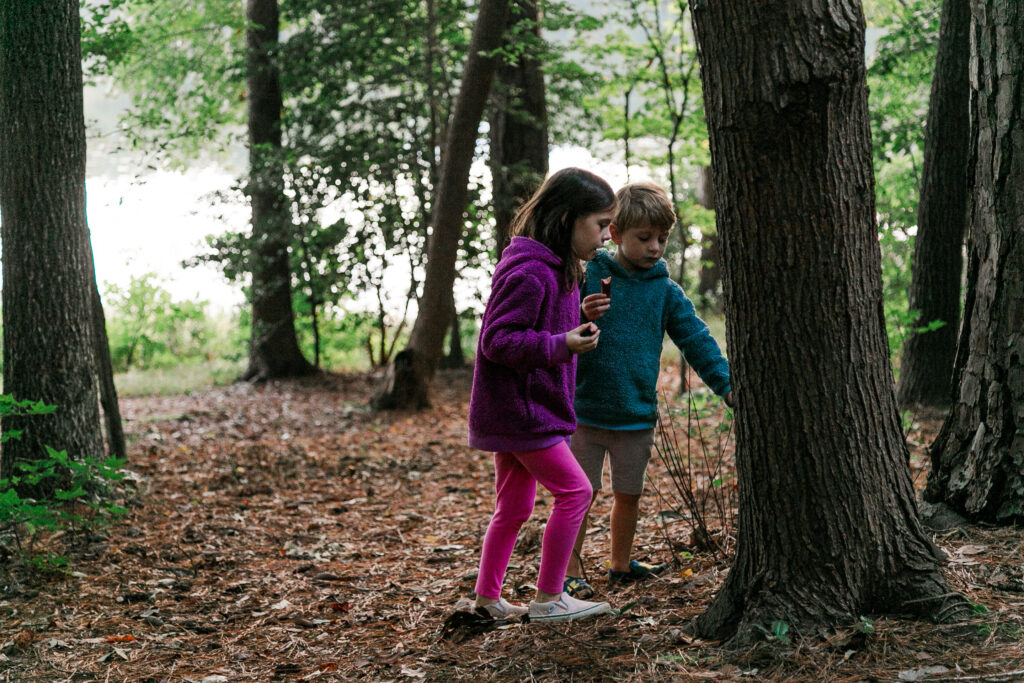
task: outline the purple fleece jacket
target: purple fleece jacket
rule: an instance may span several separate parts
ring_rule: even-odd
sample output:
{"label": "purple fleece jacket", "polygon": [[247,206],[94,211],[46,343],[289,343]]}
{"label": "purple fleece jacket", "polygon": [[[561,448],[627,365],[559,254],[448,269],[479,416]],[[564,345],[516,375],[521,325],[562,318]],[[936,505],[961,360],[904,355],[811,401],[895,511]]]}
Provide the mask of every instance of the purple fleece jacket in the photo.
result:
{"label": "purple fleece jacket", "polygon": [[566,333],[580,324],[580,303],[578,287],[566,291],[562,283],[561,268],[562,260],[546,246],[530,238],[514,237],[503,253],[493,276],[491,295],[485,310],[477,350],[469,413],[469,444],[479,449],[499,452],[536,450],[548,447],[572,434],[577,428],[573,404],[577,358],[567,348]]}

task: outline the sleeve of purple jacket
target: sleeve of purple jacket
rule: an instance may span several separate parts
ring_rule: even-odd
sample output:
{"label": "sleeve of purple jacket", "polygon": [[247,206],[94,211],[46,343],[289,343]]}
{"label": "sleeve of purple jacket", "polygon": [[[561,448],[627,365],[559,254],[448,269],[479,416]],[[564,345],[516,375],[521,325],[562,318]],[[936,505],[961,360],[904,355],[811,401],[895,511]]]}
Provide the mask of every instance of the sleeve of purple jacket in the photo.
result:
{"label": "sleeve of purple jacket", "polygon": [[490,361],[515,368],[530,369],[549,366],[568,361],[571,357],[564,333],[555,334],[537,329],[545,297],[545,292],[542,283],[534,275],[513,273],[495,284],[482,324],[480,347],[483,354]]}

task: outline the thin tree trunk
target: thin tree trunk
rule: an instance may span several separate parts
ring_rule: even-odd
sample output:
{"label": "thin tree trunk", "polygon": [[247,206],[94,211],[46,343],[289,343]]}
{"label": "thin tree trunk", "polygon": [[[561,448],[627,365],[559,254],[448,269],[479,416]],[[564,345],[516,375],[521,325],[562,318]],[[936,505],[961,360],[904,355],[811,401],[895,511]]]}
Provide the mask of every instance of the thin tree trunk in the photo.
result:
{"label": "thin tree trunk", "polygon": [[250,174],[248,191],[252,209],[251,285],[252,319],[249,366],[243,378],[253,380],[307,375],[314,369],[303,356],[296,337],[291,294],[291,272],[288,249],[291,238],[291,222],[284,190],[281,142],[281,121],[282,97],[275,53],[278,42],[279,21],[277,0],[246,0],[246,16],[251,25],[247,31],[246,70]]}
{"label": "thin tree trunk", "polygon": [[630,175],[631,153],[630,143],[631,135],[630,122],[631,118],[630,105],[630,100],[634,87],[630,85],[625,92],[624,98],[623,117],[623,133],[624,155],[624,163],[626,175],[626,182],[630,184]]}
{"label": "thin tree trunk", "polygon": [[[721,277],[720,257],[716,232],[702,234],[699,279],[697,291],[699,305],[704,312],[712,309],[721,310],[721,299],[719,292]],[[700,166],[698,170],[698,179],[696,191],[696,200],[698,204],[709,210],[715,210],[714,193],[714,186],[710,166]]]}
{"label": "thin tree trunk", "polygon": [[931,448],[932,467],[925,495],[929,501],[943,501],[968,518],[1005,522],[1024,517],[1024,93],[1024,5],[1018,2],[975,2],[971,3],[972,62],[970,66],[972,139],[970,167],[972,171],[971,232],[968,242],[967,292],[955,366],[955,402]]}
{"label": "thin tree trunk", "polygon": [[[522,54],[514,65],[504,61],[497,68],[495,88],[493,94],[495,104],[490,121],[490,135],[492,190],[496,227],[496,241],[495,258],[499,258],[511,239],[510,229],[514,215],[519,206],[532,195],[544,180],[548,169],[548,137],[545,86],[541,62],[530,54]],[[529,22],[535,35],[540,35],[538,4],[533,0],[524,0],[516,4],[517,10],[509,13],[507,31],[522,21]]]}
{"label": "thin tree trunk", "polygon": [[106,328],[105,315],[99,291],[96,282],[92,250],[90,245],[88,256],[89,256],[92,285],[92,301],[93,331],[101,403],[104,420],[106,425],[107,449],[111,455],[123,459],[127,458],[126,442],[120,413]]}
{"label": "thin tree trunk", "polygon": [[443,343],[452,315],[451,293],[455,278],[455,264],[468,197],[468,178],[480,122],[488,97],[496,65],[493,53],[500,47],[509,7],[507,0],[482,0],[451,122],[448,128],[440,182],[436,191],[423,294],[419,302],[419,310],[407,347],[396,355],[383,388],[373,402],[380,409],[403,408],[421,408],[429,405],[430,384],[443,351]]}
{"label": "thin tree trunk", "polygon": [[736,400],[736,454],[740,500],[736,558],[722,589],[695,625],[700,636],[745,644],[762,636],[757,627],[780,620],[799,634],[856,621],[863,614],[943,615],[949,590],[941,571],[942,557],[919,522],[895,396],[882,316],[881,265],[874,216],[874,197],[864,58],[864,20],[858,0],[795,0],[788,3],[694,2],[693,17],[702,69],[717,207],[716,216],[724,267],[728,342]]}
{"label": "thin tree trunk", "polygon": [[970,56],[970,4],[965,0],[944,0],[935,72],[933,77],[924,147],[924,158],[911,284],[908,294],[909,309],[920,311],[914,327],[923,327],[936,320],[944,322],[943,327],[921,334],[911,332],[903,344],[897,393],[901,407],[947,405],[952,398],[952,372],[958,333],[963,241],[967,226],[969,191],[967,173],[967,161],[970,135],[968,63]]}
{"label": "thin tree trunk", "polygon": [[460,318],[458,313],[453,304],[452,311],[453,311],[450,329],[448,335],[449,346],[447,354],[442,358],[440,366],[443,369],[457,369],[465,366],[465,359],[462,347]]}
{"label": "thin tree trunk", "polygon": [[[95,284],[90,262],[85,197],[86,140],[83,108],[79,8],[77,0],[6,0],[0,4],[0,154],[0,208],[2,215],[3,270],[3,391],[19,399],[39,399],[58,407],[51,415],[5,420],[3,429],[25,429],[21,438],[3,444],[1,470],[6,475],[15,459],[35,460],[45,455],[45,446],[67,451],[70,458],[103,457],[103,444],[99,413],[93,300]],[[56,483],[51,480],[25,491],[30,495],[47,495]]]}

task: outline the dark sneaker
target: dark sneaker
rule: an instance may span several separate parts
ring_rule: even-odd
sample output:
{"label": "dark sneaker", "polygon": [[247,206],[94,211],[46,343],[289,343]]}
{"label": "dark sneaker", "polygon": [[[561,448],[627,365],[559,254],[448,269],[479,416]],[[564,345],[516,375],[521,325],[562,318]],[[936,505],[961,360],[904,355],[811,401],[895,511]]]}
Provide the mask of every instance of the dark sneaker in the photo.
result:
{"label": "dark sneaker", "polygon": [[584,578],[566,576],[563,586],[563,591],[573,597],[586,600],[594,596],[595,592],[592,586]]}
{"label": "dark sneaker", "polygon": [[609,569],[608,574],[609,583],[626,583],[649,578],[660,574],[670,566],[668,563],[652,564],[635,560],[631,560],[629,566],[629,570],[624,572],[616,571]]}

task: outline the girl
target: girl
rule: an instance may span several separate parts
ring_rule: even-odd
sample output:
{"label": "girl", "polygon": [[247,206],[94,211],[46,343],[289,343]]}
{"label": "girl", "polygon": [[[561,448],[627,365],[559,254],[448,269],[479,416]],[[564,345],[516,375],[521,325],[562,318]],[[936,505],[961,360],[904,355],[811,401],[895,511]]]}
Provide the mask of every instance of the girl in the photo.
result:
{"label": "girl", "polygon": [[[566,621],[610,612],[609,603],[580,601],[563,592],[563,579],[577,532],[592,496],[592,487],[566,443],[576,427],[573,401],[577,355],[596,348],[600,333],[593,323],[580,325],[579,283],[583,274],[581,260],[590,261],[610,236],[609,230],[616,204],[614,193],[605,181],[584,169],[568,168],[553,174],[515,216],[512,241],[503,252],[492,279],[492,292],[483,317],[476,358],[469,414],[469,444],[474,447],[495,452],[497,506],[485,536],[476,588],[476,607],[485,609],[497,619],[529,614],[531,621]],[[554,506],[543,537],[537,595],[528,607],[513,605],[500,597],[502,581],[520,528],[532,512],[538,481],[554,495]]]}

